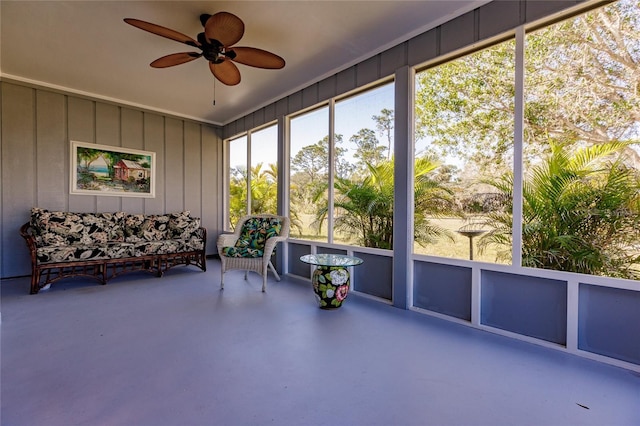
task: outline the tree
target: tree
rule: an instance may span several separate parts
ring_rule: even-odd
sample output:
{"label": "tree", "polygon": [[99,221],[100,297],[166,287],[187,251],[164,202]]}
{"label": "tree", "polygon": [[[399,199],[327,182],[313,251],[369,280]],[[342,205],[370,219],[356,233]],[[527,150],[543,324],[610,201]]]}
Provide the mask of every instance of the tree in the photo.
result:
{"label": "tree", "polygon": [[362,173],[366,171],[368,165],[376,165],[381,162],[385,158],[383,153],[385,148],[379,144],[379,142],[375,135],[374,131],[370,129],[361,129],[358,133],[350,137],[349,141],[356,146],[356,151],[353,157],[358,160],[358,171]]}
{"label": "tree", "polygon": [[250,201],[251,209],[251,213],[256,214],[266,213],[277,214],[277,164],[268,164],[266,168],[263,168],[263,163],[259,163],[251,168],[251,181],[250,179],[251,195]]}
{"label": "tree", "polygon": [[[301,213],[314,211],[314,203],[317,203],[323,193],[325,202],[327,198],[326,195],[329,167],[329,139],[327,135],[326,137],[312,145],[305,146],[298,151],[291,161],[291,194],[292,206]],[[342,142],[342,135],[336,134],[334,137],[335,142],[336,168],[336,176],[344,176],[350,168],[345,162],[343,158],[345,153],[345,149],[339,146]]]}
{"label": "tree", "polygon": [[[545,143],[549,138],[560,139],[568,146],[590,145],[619,140],[637,139],[640,128],[640,72],[640,2],[636,0],[622,0],[607,6],[527,35],[525,70],[525,120],[526,160],[534,159],[551,149]],[[428,138],[441,154],[454,154],[460,158],[472,159],[484,165],[508,162],[513,142],[514,56],[515,41],[508,41],[419,73],[416,100],[416,130],[418,137]],[[629,160],[638,167],[640,160],[638,153],[627,146]]]}
{"label": "tree", "polygon": [[247,170],[245,166],[239,166],[231,169],[230,173],[229,192],[229,225],[233,228],[241,217],[247,214]]}
{"label": "tree", "polygon": [[418,139],[427,138],[430,142],[431,150],[440,157],[453,155],[459,158],[471,159],[481,163],[504,162],[511,148],[513,139],[514,62],[515,42],[509,41],[422,72],[417,75],[418,89],[416,95],[416,135]]}
{"label": "tree", "polygon": [[[551,153],[542,163],[532,168],[523,185],[523,221],[522,248],[523,266],[542,268],[606,276],[636,279],[640,279],[640,175],[638,171],[625,165],[625,150],[629,144],[618,142],[609,142],[578,149],[572,152],[564,144],[550,141]],[[498,179],[487,181],[503,196],[504,204],[502,209],[491,212],[486,217],[485,225],[492,230],[480,239],[478,247],[482,250],[492,245],[506,254],[510,249],[512,241],[512,199],[513,175],[509,173]]]}
{"label": "tree", "polygon": [[[340,178],[335,180],[336,199],[334,204],[337,212],[334,225],[335,230],[354,240],[361,246],[388,249],[393,249],[394,160],[382,160],[378,165],[367,164],[368,175],[363,179],[357,180]],[[444,214],[451,214],[454,208],[451,192],[429,176],[440,166],[433,158],[423,157],[416,160],[415,171],[416,188],[415,193],[416,211],[415,240],[421,244],[427,244],[434,241],[434,237],[449,236],[447,231],[432,224],[429,219]],[[328,211],[326,205],[317,210],[316,221],[321,224],[326,218]]]}
{"label": "tree", "polygon": [[387,154],[386,158],[390,160],[392,153],[393,138],[394,120],[394,111],[386,108],[382,108],[380,115],[373,115],[372,118],[376,123],[376,128],[381,135],[387,139],[388,145],[387,150]]}

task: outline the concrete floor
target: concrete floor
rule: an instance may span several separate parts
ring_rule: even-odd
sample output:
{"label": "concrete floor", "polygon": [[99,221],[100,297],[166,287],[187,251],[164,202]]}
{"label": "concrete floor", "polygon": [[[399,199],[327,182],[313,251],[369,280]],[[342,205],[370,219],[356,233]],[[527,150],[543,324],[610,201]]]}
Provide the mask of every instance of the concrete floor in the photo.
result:
{"label": "concrete floor", "polygon": [[28,278],[6,280],[1,283],[1,425],[102,425],[578,425],[640,425],[640,374],[413,312],[405,311],[353,294],[338,311],[318,310],[309,282],[286,278],[277,284],[270,275],[267,293],[260,292],[261,278],[251,273],[247,283],[239,270],[228,273],[224,291],[219,291],[219,260],[210,260],[206,274],[193,267],[179,267],[159,279],[143,273],[120,277],[103,286],[82,279],[59,282],[48,291],[28,296]]}

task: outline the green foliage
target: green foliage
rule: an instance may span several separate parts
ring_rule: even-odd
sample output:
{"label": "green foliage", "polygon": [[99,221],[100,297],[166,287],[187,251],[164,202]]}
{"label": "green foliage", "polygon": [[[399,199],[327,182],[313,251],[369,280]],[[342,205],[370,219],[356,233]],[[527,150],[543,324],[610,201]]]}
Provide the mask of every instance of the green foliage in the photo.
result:
{"label": "green foliage", "polygon": [[[533,167],[523,183],[523,266],[534,267],[605,276],[640,279],[640,176],[637,170],[625,166],[623,153],[630,144],[618,142],[611,142],[578,149],[572,152],[564,145],[553,141],[549,143],[552,152],[543,162]],[[487,182],[502,194],[505,201],[504,208],[489,214],[485,223],[492,231],[480,239],[479,248],[485,248],[491,244],[504,250],[511,248],[513,174],[507,174],[498,179]]]}
{"label": "green foliage", "polygon": [[[334,225],[335,231],[342,233],[363,246],[376,248],[393,249],[394,197],[394,160],[382,160],[378,165],[367,164],[368,175],[362,179],[335,179],[336,199],[334,203],[336,214]],[[415,240],[420,244],[427,244],[442,236],[451,236],[448,231],[431,223],[428,218],[450,213],[454,208],[451,192],[439,182],[429,177],[439,164],[431,157],[423,157],[416,160],[415,169],[416,188],[415,193],[416,212]],[[326,205],[318,209],[316,220],[321,224],[326,218],[328,211]]]}
{"label": "green foliage", "polygon": [[[542,142],[550,138],[559,139],[569,146],[577,146],[583,142],[589,145],[638,138],[640,115],[640,82],[638,71],[640,64],[640,2],[636,0],[622,0],[573,19],[549,26],[527,35],[525,55],[525,164],[549,152],[550,147]],[[421,72],[417,76],[416,113],[416,137],[429,139],[432,150],[440,155],[451,154],[466,160],[473,160],[486,167],[509,161],[513,144],[515,42],[510,40]],[[640,155],[630,149],[627,153],[640,163]]]}
{"label": "green foliage", "polygon": [[354,157],[359,165],[358,172],[362,173],[366,172],[367,164],[376,165],[385,159],[385,147],[381,146],[372,129],[361,129],[358,133],[350,137],[350,141],[356,146],[356,150]]}
{"label": "green foliage", "polygon": [[[277,165],[270,164],[263,168],[263,163],[259,163],[251,168],[251,213],[255,214],[266,213],[277,214]],[[229,186],[230,194],[229,218],[232,228],[241,217],[247,214],[247,171],[244,167],[232,168],[230,182]]]}

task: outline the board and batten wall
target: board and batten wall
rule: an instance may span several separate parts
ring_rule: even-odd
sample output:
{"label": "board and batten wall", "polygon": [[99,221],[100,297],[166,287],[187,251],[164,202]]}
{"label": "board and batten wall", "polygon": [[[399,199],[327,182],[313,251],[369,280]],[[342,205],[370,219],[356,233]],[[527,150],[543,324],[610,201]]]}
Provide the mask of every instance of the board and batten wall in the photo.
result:
{"label": "board and batten wall", "polygon": [[[1,180],[0,233],[0,278],[30,275],[30,261],[25,242],[19,234],[19,227],[29,220],[30,209],[35,206],[52,210],[82,212],[108,212],[121,211],[138,214],[159,214],[189,210],[193,216],[201,217],[203,226],[208,230],[207,254],[215,253],[215,238],[222,229],[222,212],[220,208],[222,173],[221,168],[222,148],[221,129],[212,125],[107,102],[12,81],[6,80],[0,82],[0,172]],[[70,195],[70,140],[151,151],[156,153],[156,169],[155,198],[149,198],[79,195]]]}

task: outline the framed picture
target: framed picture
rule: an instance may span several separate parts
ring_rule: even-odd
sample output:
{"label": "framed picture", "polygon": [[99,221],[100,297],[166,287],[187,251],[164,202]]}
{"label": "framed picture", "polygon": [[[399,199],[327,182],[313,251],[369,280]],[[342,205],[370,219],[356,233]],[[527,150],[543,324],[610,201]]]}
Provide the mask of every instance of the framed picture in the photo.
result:
{"label": "framed picture", "polygon": [[71,141],[71,169],[70,194],[89,195],[155,198],[155,153],[151,152],[75,141]]}

